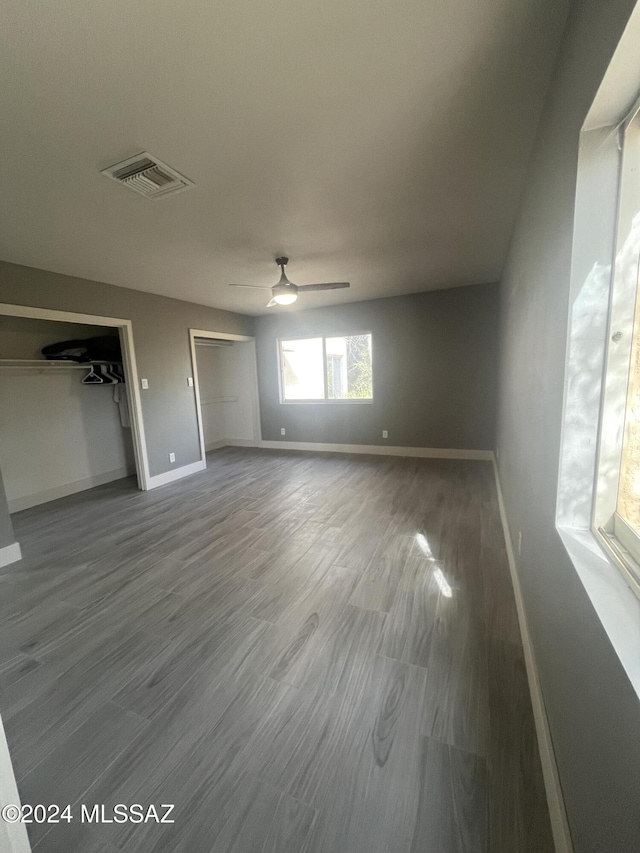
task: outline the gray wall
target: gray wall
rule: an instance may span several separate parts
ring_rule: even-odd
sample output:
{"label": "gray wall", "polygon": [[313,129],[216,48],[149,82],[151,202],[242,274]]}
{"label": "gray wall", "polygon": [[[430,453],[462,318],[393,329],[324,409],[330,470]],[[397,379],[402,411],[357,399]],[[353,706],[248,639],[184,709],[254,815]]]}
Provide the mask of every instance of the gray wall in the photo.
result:
{"label": "gray wall", "polygon": [[[0,302],[11,303],[132,320],[134,340],[139,376],[149,378],[149,390],[142,392],[143,415],[151,476],[198,461],[200,455],[194,389],[187,386],[187,377],[192,375],[188,330],[192,327],[206,330],[242,334],[253,334],[253,320],[245,316],[164,297],[21,266],[0,262]],[[168,454],[171,450],[176,453],[176,465],[169,465]]]}
{"label": "gray wall", "polygon": [[511,246],[501,290],[501,350],[498,431],[499,469],[512,535],[522,530],[522,554],[517,562],[576,853],[629,853],[640,850],[640,705],[559,538],[554,523],[559,454],[577,159],[580,129],[635,0],[586,0],[574,4],[542,121],[526,192]]}
{"label": "gray wall", "polygon": [[10,516],[8,509],[7,504],[2,476],[0,471],[0,549],[15,542],[14,534]]}
{"label": "gray wall", "polygon": [[[497,285],[485,284],[289,313],[275,313],[257,318],[257,350],[263,439],[292,441],[465,449],[494,449],[497,318]],[[372,331],[374,402],[370,404],[280,404],[276,339],[314,334],[328,335]],[[382,439],[382,429],[389,429],[389,439]],[[286,428],[286,437],[280,435],[280,427]]]}

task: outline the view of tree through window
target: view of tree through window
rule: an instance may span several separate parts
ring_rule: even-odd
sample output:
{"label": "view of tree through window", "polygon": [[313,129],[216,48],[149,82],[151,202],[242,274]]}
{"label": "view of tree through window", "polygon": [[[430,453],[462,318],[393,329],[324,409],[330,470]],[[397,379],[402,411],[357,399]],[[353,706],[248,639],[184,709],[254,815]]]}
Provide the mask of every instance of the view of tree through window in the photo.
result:
{"label": "view of tree through window", "polygon": [[325,338],[309,338],[281,341],[280,346],[283,401],[371,400],[373,396],[372,357],[372,343],[371,334],[355,334]]}
{"label": "view of tree through window", "polygon": [[634,329],[631,356],[625,424],[625,433],[622,451],[617,512],[640,537],[640,286],[637,291]]}
{"label": "view of tree through window", "polygon": [[604,388],[598,437],[599,449],[597,476],[593,505],[593,527],[599,542],[632,583],[635,590],[640,596],[640,183],[638,179],[640,158],[640,112],[636,111],[624,128],[618,199],[616,249],[609,304],[609,345],[607,350]]}

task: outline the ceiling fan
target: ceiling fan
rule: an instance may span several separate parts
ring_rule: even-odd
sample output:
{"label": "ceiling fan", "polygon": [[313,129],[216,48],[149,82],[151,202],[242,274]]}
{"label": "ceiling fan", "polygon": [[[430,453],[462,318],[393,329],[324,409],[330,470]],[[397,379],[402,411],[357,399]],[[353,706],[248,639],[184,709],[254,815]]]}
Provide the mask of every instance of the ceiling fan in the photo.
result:
{"label": "ceiling fan", "polygon": [[256,285],[232,284],[228,286],[264,289],[271,289],[272,297],[267,307],[271,307],[277,304],[282,305],[288,305],[294,303],[297,299],[300,292],[305,292],[329,290],[346,288],[350,287],[350,282],[344,282],[319,283],[299,286],[291,282],[286,276],[285,269],[289,259],[286,257],[279,257],[275,259],[276,263],[281,268],[281,277],[277,284],[272,287]]}

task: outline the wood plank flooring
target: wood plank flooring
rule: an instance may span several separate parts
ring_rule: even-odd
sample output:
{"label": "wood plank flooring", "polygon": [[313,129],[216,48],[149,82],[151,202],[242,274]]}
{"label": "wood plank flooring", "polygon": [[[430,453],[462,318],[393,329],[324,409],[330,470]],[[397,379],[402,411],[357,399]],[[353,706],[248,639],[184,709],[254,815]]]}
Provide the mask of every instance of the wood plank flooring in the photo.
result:
{"label": "wood plank flooring", "polygon": [[[122,481],[17,514],[13,519],[25,560],[0,572],[0,706],[23,802],[72,804],[72,824],[30,826],[36,853],[376,853],[552,853],[553,848],[515,609],[490,464],[482,462],[275,452],[229,448],[210,454],[207,471],[149,493],[138,492],[131,481]],[[80,804],[95,805],[175,803],[174,824],[89,824],[80,822]]]}

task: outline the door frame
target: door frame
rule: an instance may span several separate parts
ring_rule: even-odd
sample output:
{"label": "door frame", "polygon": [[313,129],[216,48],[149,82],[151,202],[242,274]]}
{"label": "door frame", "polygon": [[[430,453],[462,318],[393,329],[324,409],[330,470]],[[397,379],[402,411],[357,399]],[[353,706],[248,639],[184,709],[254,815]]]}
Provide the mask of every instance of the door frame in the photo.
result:
{"label": "door frame", "polygon": [[[3,725],[0,718],[0,810],[8,806],[21,807],[21,801],[16,782]],[[8,853],[31,853],[31,848],[25,824],[21,822],[10,822],[0,819],[0,848]]]}
{"label": "door frame", "polygon": [[123,368],[126,380],[125,384],[129,403],[136,472],[139,490],[147,491],[150,487],[150,476],[139,383],[133,336],[132,322],[126,319],[109,317],[14,304],[0,303],[0,315],[98,326],[118,328],[123,358]]}
{"label": "door frame", "polygon": [[201,456],[201,460],[206,464],[206,451],[197,363],[195,338],[215,339],[250,344],[253,353],[252,364],[251,400],[252,406],[253,431],[255,446],[261,446],[261,428],[259,402],[255,337],[251,336],[189,328],[189,338],[194,384],[196,406]]}

